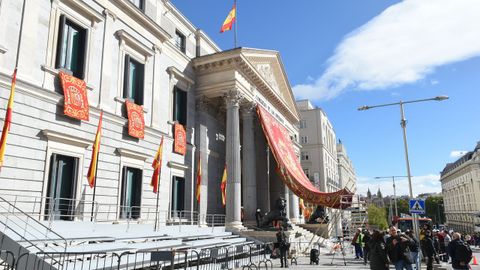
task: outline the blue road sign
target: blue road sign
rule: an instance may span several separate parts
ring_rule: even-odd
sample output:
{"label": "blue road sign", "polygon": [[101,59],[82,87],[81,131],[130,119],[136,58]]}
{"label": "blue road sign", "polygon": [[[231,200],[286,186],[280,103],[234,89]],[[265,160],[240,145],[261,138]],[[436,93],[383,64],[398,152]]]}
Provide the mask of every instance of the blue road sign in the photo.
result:
{"label": "blue road sign", "polygon": [[409,207],[410,213],[415,214],[425,214],[425,201],[421,199],[411,199],[409,202]]}

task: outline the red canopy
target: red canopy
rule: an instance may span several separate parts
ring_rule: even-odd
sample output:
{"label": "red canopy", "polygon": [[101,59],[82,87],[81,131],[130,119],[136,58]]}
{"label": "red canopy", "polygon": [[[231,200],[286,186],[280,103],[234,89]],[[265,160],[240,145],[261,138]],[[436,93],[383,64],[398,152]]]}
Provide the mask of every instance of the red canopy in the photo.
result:
{"label": "red canopy", "polygon": [[342,189],[338,191],[331,193],[322,192],[315,188],[308,178],[304,173],[299,161],[296,155],[289,135],[287,131],[273,116],[258,104],[257,110],[264,132],[273,154],[277,162],[280,175],[282,180],[294,193],[305,201],[314,204],[333,208],[342,209],[349,207],[351,203],[351,195],[354,195],[346,189]]}

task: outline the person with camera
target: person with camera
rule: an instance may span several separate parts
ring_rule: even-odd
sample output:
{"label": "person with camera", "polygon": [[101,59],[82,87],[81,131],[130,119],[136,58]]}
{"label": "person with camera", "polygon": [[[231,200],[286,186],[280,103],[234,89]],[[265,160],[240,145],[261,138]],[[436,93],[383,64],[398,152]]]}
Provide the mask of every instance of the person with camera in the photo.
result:
{"label": "person with camera", "polygon": [[414,244],[410,237],[404,234],[400,234],[395,226],[390,226],[389,231],[390,236],[387,240],[386,247],[388,256],[390,260],[394,265],[396,270],[401,270],[405,269],[408,270],[412,270],[412,262],[410,256],[410,246]]}

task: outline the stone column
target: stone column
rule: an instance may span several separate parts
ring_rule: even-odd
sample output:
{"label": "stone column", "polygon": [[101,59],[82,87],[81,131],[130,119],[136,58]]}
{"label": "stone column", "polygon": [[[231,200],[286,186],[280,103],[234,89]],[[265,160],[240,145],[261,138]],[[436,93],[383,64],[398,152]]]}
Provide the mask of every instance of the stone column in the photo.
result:
{"label": "stone column", "polygon": [[242,161],[243,161],[242,168],[243,181],[242,182],[242,191],[244,211],[246,221],[255,221],[255,212],[257,208],[257,192],[256,169],[255,137],[254,128],[254,120],[256,105],[252,103],[242,108],[243,128]]}
{"label": "stone column", "polygon": [[289,217],[291,222],[294,223],[294,224],[299,222],[299,199],[290,189],[289,194],[290,215]]}
{"label": "stone column", "polygon": [[241,216],[241,169],[240,146],[239,106],[239,104],[242,98],[241,94],[235,90],[231,90],[225,95],[226,109],[226,134],[227,132],[226,141],[227,185],[226,192],[226,226],[229,227],[238,228],[242,227]]}

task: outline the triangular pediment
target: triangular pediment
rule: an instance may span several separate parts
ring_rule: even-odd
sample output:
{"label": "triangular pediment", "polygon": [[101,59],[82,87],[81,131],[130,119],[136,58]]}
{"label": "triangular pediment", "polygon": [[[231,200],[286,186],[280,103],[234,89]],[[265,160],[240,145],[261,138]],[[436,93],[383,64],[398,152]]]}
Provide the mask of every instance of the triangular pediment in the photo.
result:
{"label": "triangular pediment", "polygon": [[264,79],[277,95],[294,114],[298,115],[293,94],[279,53],[275,51],[242,48],[242,53],[250,64],[254,67],[260,76]]}

